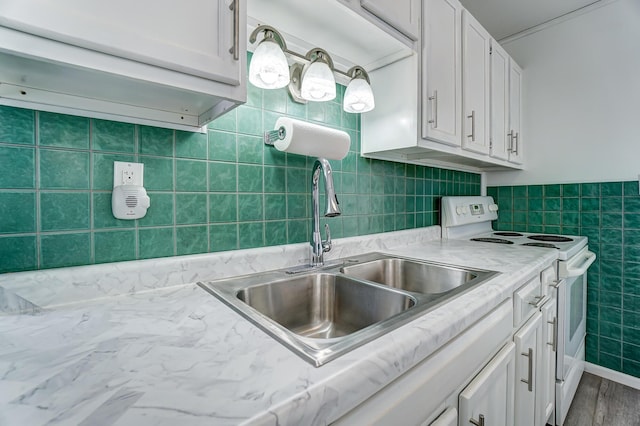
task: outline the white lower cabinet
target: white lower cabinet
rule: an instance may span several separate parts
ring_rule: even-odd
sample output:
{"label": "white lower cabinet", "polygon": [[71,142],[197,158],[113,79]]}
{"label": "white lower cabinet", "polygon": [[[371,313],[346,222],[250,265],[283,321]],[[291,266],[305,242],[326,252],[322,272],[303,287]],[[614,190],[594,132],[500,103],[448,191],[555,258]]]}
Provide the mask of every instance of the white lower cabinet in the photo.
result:
{"label": "white lower cabinet", "polygon": [[458,414],[457,409],[453,407],[449,407],[440,415],[433,422],[429,423],[429,426],[458,426]]}
{"label": "white lower cabinet", "polygon": [[536,424],[535,419],[535,405],[537,388],[536,375],[538,368],[538,363],[539,343],[541,342],[542,324],[542,313],[536,312],[514,335],[514,340],[516,352],[515,397],[515,424],[519,426],[532,426]]}
{"label": "white lower cabinet", "polygon": [[514,424],[513,400],[514,396],[514,377],[515,345],[509,341],[501,350],[481,371],[459,395],[459,424],[481,426],[485,425],[500,426],[510,426]]}

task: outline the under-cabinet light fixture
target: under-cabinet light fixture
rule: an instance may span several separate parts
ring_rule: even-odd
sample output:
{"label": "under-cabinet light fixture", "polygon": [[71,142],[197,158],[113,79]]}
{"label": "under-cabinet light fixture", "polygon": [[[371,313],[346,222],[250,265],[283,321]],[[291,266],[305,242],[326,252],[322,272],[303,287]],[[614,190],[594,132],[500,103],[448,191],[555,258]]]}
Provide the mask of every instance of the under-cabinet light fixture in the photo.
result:
{"label": "under-cabinet light fixture", "polygon": [[[336,84],[334,74],[338,73],[351,79],[345,92],[343,107],[344,111],[351,113],[360,113],[370,111],[376,106],[368,75],[362,67],[356,65],[346,72],[336,69],[330,55],[324,50],[320,48],[313,48],[303,55],[288,49],[282,35],[273,27],[266,25],[260,25],[251,34],[249,40],[252,44],[256,42],[259,34],[263,33],[263,38],[254,51],[249,68],[249,81],[258,88],[273,89],[281,88],[287,85],[293,99],[300,103],[329,101],[336,97]],[[290,67],[287,61],[287,56],[295,59]]]}

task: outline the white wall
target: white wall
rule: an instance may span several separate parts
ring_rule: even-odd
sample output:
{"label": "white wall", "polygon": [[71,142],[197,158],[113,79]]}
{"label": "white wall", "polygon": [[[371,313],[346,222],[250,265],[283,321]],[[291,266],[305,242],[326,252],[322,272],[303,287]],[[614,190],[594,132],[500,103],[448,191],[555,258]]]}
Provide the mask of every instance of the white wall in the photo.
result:
{"label": "white wall", "polygon": [[637,179],[640,172],[640,0],[616,0],[596,9],[505,44],[505,48],[524,69],[523,103],[523,128],[525,148],[526,170],[519,172],[492,172],[487,175],[487,185],[612,181]]}

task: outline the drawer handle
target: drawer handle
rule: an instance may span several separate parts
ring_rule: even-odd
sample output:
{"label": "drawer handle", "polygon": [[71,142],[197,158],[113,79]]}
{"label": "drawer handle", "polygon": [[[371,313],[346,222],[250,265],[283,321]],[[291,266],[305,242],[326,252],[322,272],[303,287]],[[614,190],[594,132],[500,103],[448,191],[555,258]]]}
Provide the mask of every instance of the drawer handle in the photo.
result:
{"label": "drawer handle", "polygon": [[479,420],[472,419],[474,418],[469,419],[469,422],[476,426],[484,426],[485,424],[485,419],[484,415],[480,414],[479,416]]}
{"label": "drawer handle", "polygon": [[546,296],[535,296],[533,301],[529,302],[529,304],[533,306],[537,309],[541,307],[544,301],[545,297]]}
{"label": "drawer handle", "polygon": [[552,324],[553,328],[552,342],[547,342],[548,345],[552,346],[553,353],[557,351],[557,347],[558,327],[557,319],[555,316],[552,321],[547,321],[548,324]]}
{"label": "drawer handle", "polygon": [[524,356],[528,357],[528,380],[522,379],[521,378],[521,382],[526,383],[528,388],[528,391],[531,392],[533,391],[533,349],[529,348],[527,353],[520,353]]}

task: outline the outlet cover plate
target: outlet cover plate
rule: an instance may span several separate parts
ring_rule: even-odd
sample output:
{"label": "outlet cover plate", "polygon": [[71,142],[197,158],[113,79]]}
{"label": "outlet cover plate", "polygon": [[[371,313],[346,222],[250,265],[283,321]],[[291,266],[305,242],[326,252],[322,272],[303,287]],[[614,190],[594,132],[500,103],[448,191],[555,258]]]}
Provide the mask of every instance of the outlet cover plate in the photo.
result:
{"label": "outlet cover plate", "polygon": [[132,185],[143,186],[143,179],[144,165],[143,163],[123,162],[114,161],[114,174],[113,185],[114,187],[122,185]]}

